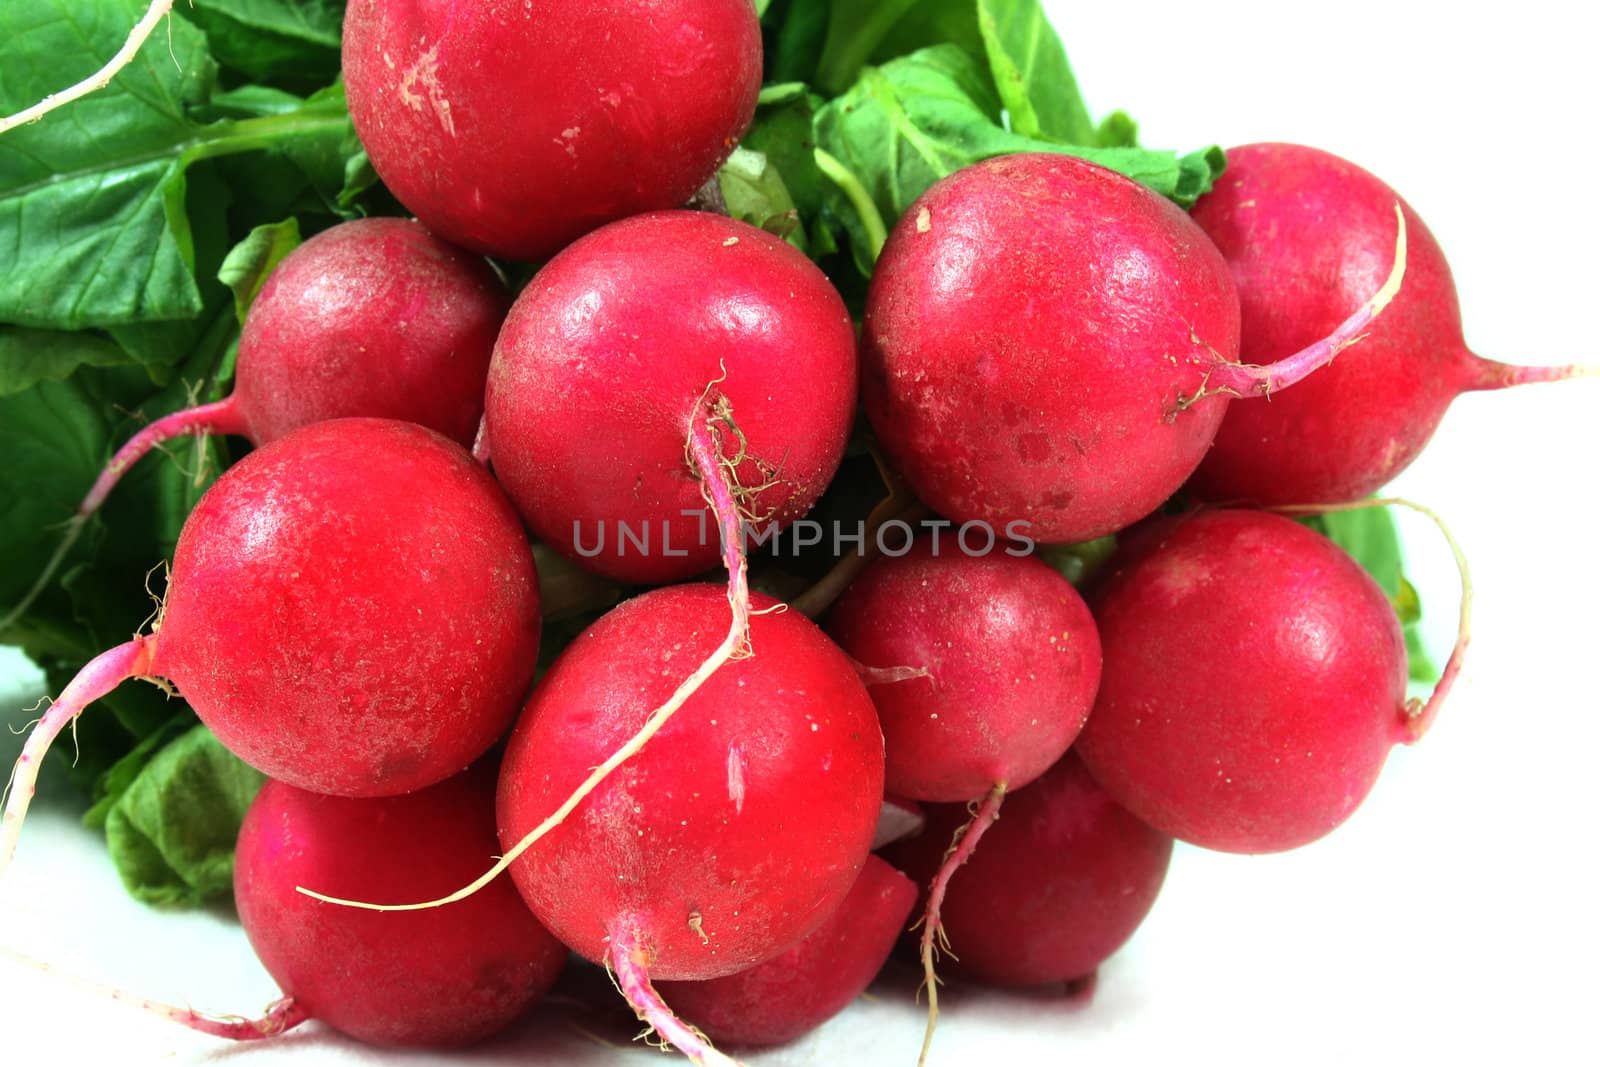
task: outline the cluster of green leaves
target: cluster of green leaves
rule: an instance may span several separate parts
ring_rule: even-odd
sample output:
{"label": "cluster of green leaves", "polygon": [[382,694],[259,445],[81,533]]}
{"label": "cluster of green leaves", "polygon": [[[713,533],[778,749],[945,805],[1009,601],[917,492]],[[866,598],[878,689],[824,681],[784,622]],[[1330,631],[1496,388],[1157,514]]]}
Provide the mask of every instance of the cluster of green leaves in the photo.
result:
{"label": "cluster of green leaves", "polygon": [[[179,530],[200,494],[229,459],[222,442],[184,440],[130,471],[100,513],[81,528],[59,567],[49,567],[81,499],[116,446],[151,419],[228,392],[242,314],[267,271],[308,231],[384,204],[351,126],[338,77],[342,0],[194,0],[154,36],[109,87],[0,138],[0,246],[9,251],[0,286],[0,496],[8,502],[0,518],[0,641],[24,648],[56,692],[91,656],[137,632],[152,617]],[[57,763],[91,799],[90,825],[104,826],[120,871],[137,896],[162,903],[190,903],[227,888],[232,834],[260,778],[206,739],[183,702],[150,685],[123,685],[80,720],[76,749]],[[0,5],[0,113],[12,113],[95,72],[118,49],[145,8],[144,0],[32,0]],[[181,798],[190,816],[166,819]],[[35,578],[49,569],[53,577],[35,592]]]}
{"label": "cluster of green leaves", "polygon": [[887,232],[911,202],[936,181],[972,163],[1006,154],[1041,151],[1077,155],[1124,173],[1186,207],[1210,188],[1225,162],[1215,146],[1184,155],[1137,147],[1135,123],[1120,111],[1096,125],[1081,97],[1062,43],[1036,0],[773,0],[761,5],[768,76],[753,127],[720,179],[731,214],[776,232],[821,261],[847,295],[856,294],[871,271]]}

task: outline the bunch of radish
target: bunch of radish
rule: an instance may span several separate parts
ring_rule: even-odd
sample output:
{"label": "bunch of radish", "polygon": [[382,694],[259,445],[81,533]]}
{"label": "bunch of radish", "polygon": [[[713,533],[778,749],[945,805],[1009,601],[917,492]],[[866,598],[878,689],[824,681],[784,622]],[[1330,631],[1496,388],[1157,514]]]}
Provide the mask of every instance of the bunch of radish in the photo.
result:
{"label": "bunch of radish", "polygon": [[[699,1064],[798,1037],[848,1006],[902,944],[923,970],[931,1041],[941,980],[1025,986],[1086,980],[1138,928],[1162,887],[1174,841],[1247,854],[1299,848],[1339,827],[1372,788],[1391,747],[1422,737],[1459,669],[1468,626],[1429,700],[1408,698],[1406,646],[1391,599],[1351,556],[1291,515],[1359,507],[1418,455],[1455,394],[1577,374],[1488,363],[1465,350],[1443,254],[1414,210],[1367,171],[1311,147],[1260,143],[1228,151],[1228,170],[1190,212],[1134,180],[1071,154],[1020,151],[960,168],[914,200],[888,232],[856,321],[831,277],[781,236],[712,211],[685,209],[750,126],[762,80],[761,29],[749,0],[668,0],[660,3],[457,6],[413,0],[352,0],[343,63],[353,119],[380,177],[414,219],[350,221],[311,240],[277,266],[246,319],[234,395],[156,422],[116,453],[82,504],[90,514],[131,464],[174,435],[232,433],[257,446],[208,490],[182,529],[161,609],[148,629],[89,663],[28,737],[0,824],[0,871],[12,860],[46,749],[94,701],[134,677],[176,687],[229,750],[270,777],[240,835],[234,884],[241,922],[285,998],[252,1023],[145,1005],[223,1038],[269,1038],[311,1018],[378,1045],[461,1045],[506,1027],[552,986],[570,953],[606,968],[640,1020]],[[909,534],[903,543],[864,540],[819,582],[787,588],[753,542],[811,513],[849,454],[869,450],[885,471],[885,506]],[[534,544],[626,594],[540,669],[541,575]],[[1115,537],[1116,551],[1079,589],[1037,549]],[[538,265],[514,299],[484,254]],[[525,70],[559,70],[536,94],[505,95]]]}

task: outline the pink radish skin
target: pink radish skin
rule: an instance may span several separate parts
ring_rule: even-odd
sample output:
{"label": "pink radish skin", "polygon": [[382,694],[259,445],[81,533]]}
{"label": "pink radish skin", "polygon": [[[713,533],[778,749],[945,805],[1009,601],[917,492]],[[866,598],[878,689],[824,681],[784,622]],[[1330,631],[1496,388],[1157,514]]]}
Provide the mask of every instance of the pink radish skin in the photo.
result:
{"label": "pink radish skin", "polygon": [[[1070,753],[1037,781],[1009,797],[1004,812],[945,896],[942,922],[950,943],[952,975],[1001,986],[1033,986],[1085,978],[1127,941],[1149,912],[1162,885],[1172,852],[1172,841],[1114,803]],[[924,883],[940,868],[951,834],[971,817],[964,805],[931,806],[927,833],[892,847],[887,857]]]}
{"label": "pink radish skin", "polygon": [[499,882],[450,909],[389,916],[330,906],[295,892],[297,883],[323,884],[348,894],[437,893],[475,875],[495,847],[494,770],[480,766],[425,790],[399,797],[358,799],[322,796],[270,781],[255,800],[241,830],[236,857],[235,898],[243,926],[261,962],[301,1012],[370,1045],[455,1046],[483,1040],[513,1022],[554,983],[568,951],[536,921],[510,883]]}
{"label": "pink radish skin", "polygon": [[1277,514],[1215,510],[1153,524],[1116,557],[1093,594],[1106,661],[1099,698],[1075,750],[1110,796],[1158,829],[1196,845],[1227,851],[1253,853],[1287,850],[1320,838],[1343,822],[1369,793],[1392,746],[1414,738],[1417,725],[1406,701],[1407,659],[1400,624],[1383,591],[1355,561],[1325,537]]}
{"label": "pink radish skin", "polygon": [[877,856],[869,856],[849,894],[834,914],[796,946],[770,961],[726,977],[700,982],[662,982],[658,988],[664,1000],[718,1043],[738,1047],[774,1046],[793,1041],[834,1017],[865,991],[883,967],[917,900],[916,884]]}
{"label": "pink radish skin", "polygon": [[[724,402],[737,431],[720,419],[722,457],[744,457],[735,466],[741,512],[757,519],[785,523],[807,511],[835,473],[851,427],[857,391],[855,339],[846,308],[823,274],[795,248],[761,230],[723,217],[693,212],[665,212],[611,224],[571,246],[540,271],[518,299],[498,340],[489,376],[486,418],[487,442],[495,472],[537,536],[584,565],[619,581],[658,584],[690,577],[716,565],[720,550],[700,471],[686,459],[685,443],[696,415]],[[647,549],[621,538],[621,525],[650,538]]]}
{"label": "pink radish skin", "polygon": [[[1570,377],[1586,371],[1572,367],[1516,367],[1481,359],[1465,346],[1455,286],[1443,253],[1420,218],[1405,206],[1411,248],[1405,286],[1362,343],[1304,384],[1265,404],[1233,405],[1190,487],[1209,500],[1267,505],[1350,502],[1375,492],[1412,463],[1430,439],[1451,402],[1460,393]],[[1397,194],[1369,172],[1326,152],[1298,145],[1267,143],[1229,149],[1227,173],[1193,209],[1193,217],[1220,249],[1232,270],[1242,308],[1241,356],[1248,362],[1268,364],[1323,334],[1364,300],[1387,271]]]}
{"label": "pink radish skin", "polygon": [[376,417],[419,423],[469,447],[481,420],[484,386],[494,341],[509,305],[508,293],[486,261],[440,241],[415,221],[375,217],[343,223],[315,235],[288,255],[270,275],[252,305],[240,337],[235,393],[222,401],[174,413],[147,426],[118,451],[78,509],[81,516],[94,512],[129,467],[162,442],[187,434],[216,433],[240,436],[262,446],[306,425],[341,417]]}
{"label": "pink radish skin", "polygon": [[343,27],[343,67],[352,118],[378,174],[406,207],[436,232],[464,247],[514,260],[544,260],[587,231],[618,218],[682,205],[716,171],[751,122],[761,81],[762,53],[759,23],[749,0],[636,0],[598,5],[591,0],[542,0],[537,4],[497,2],[466,7],[432,0],[352,0]]}
{"label": "pink radish skin", "polygon": [[16,769],[12,795],[0,827],[0,870],[9,862],[42,758],[51,741],[85,706],[128,677],[169,679],[228,748],[268,775],[315,792],[354,796],[388,796],[423,788],[460,772],[505,732],[527,690],[537,658],[540,620],[537,579],[530,549],[514,510],[486,472],[458,445],[422,427],[387,420],[349,419],[314,424],[259,449],[228,470],[201,499],[180,533],[164,608],[153,632],[102,654],[79,674],[30,735]]}
{"label": "pink radish skin", "polygon": [[1047,542],[1083,541],[1120,529],[1158,507],[1197,467],[1222,420],[1228,400],[1217,394],[1178,410],[1204,387],[1209,369],[1238,357],[1238,303],[1226,262],[1182,210],[1133,181],[1072,157],[1035,154],[1006,157],[971,166],[939,182],[908,209],[888,239],[870,287],[863,334],[863,396],[872,425],[896,466],[923,501],[951,520],[988,522],[1001,533],[1011,521],[1029,521],[1028,536]]}
{"label": "pink radish skin", "polygon": [[1101,670],[1101,652],[1093,618],[1081,597],[1064,577],[1037,559],[996,553],[981,557],[966,556],[949,537],[937,556],[929,539],[920,540],[906,556],[875,559],[832,608],[827,629],[848,655],[869,667],[910,666],[926,670],[927,676],[868,687],[885,733],[886,789],[915,801],[964,802],[982,796],[997,783],[1020,789],[1056,762],[1077,737],[1093,704]]}

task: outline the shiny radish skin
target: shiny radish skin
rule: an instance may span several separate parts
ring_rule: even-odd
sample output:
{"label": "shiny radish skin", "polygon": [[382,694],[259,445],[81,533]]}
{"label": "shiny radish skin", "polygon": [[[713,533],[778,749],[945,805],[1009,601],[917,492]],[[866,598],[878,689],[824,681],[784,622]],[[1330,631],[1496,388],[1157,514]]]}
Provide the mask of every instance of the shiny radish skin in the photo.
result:
{"label": "shiny radish skin", "polygon": [[878,856],[869,856],[844,902],[823,924],[790,950],[773,959],[730,976],[699,982],[661,982],[658,990],[677,1013],[694,1021],[714,1042],[734,1047],[767,1047],[791,1042],[833,1018],[864,992],[884,966],[917,901],[917,885]]}
{"label": "shiny radish skin", "polygon": [[326,905],[296,891],[296,885],[320,885],[354,896],[435,895],[475,876],[495,849],[494,767],[480,765],[432,787],[399,797],[355,799],[321,796],[270,780],[253,803],[242,827],[235,859],[234,890],[241,923],[262,964],[302,1012],[364,1043],[394,1046],[456,1046],[484,1040],[518,1019],[554,982],[567,958],[567,949],[536,921],[512,886],[503,880],[449,909],[387,915]]}
{"label": "shiny radish skin", "polygon": [[912,800],[949,803],[975,800],[1001,782],[1011,790],[1027,785],[1057,761],[1077,737],[1093,705],[1101,674],[1101,649],[1094,621],[1081,596],[1063,576],[1034,557],[1013,557],[999,551],[980,557],[968,556],[947,536],[936,554],[930,538],[921,539],[906,556],[876,558],[833,607],[827,621],[828,631],[851,658],[870,667],[912,667],[928,675],[867,686],[885,733],[886,789]]}
{"label": "shiny radish skin", "polygon": [[1156,828],[1195,845],[1229,852],[1258,853],[1288,850],[1318,839],[1340,825],[1370,792],[1393,745],[1409,740],[1406,650],[1399,621],[1385,594],[1359,564],[1324,536],[1277,514],[1224,509],[1163,520],[1140,532],[1111,564],[1092,596],[1106,661],[1100,695],[1074,751],[1113,798]]}
{"label": "shiny radish skin", "polygon": [[[1150,911],[1164,882],[1173,842],[1113,802],[1070,753],[1034,783],[1008,797],[1003,813],[949,887],[943,906],[943,924],[952,952],[946,968],[951,976],[1001,986],[1024,987],[1071,981],[1088,976],[1129,939]],[[930,806],[928,831],[891,848],[886,857],[924,884],[940,866],[954,830],[971,817],[964,805]]]}
{"label": "shiny radish skin", "polygon": [[506,288],[486,261],[436,237],[413,219],[371,218],[342,223],[312,237],[289,254],[268,277],[252,305],[240,337],[235,397],[249,437],[259,446],[313,422],[346,417],[373,417],[412,422],[437,431],[469,449],[482,419],[484,385],[495,340],[511,301]]}
{"label": "shiny radish skin", "polygon": [[870,286],[863,333],[863,392],[867,413],[888,454],[922,500],[951,520],[988,522],[1001,532],[1013,521],[1028,521],[1027,535],[1044,542],[1086,541],[1114,531],[1152,512],[1179,487],[1201,461],[1229,404],[1219,393],[1184,406],[1203,389],[1209,368],[1238,359],[1239,309],[1232,278],[1219,252],[1181,209],[1127,178],[1070,156],[1023,153],[970,166],[936,184],[908,209],[892,232]]}
{"label": "shiny radish skin", "polygon": [[753,118],[762,75],[762,43],[756,12],[748,0],[632,0],[598,5],[591,0],[542,0],[537,4],[501,2],[464,6],[438,0],[352,0],[343,25],[343,71],[354,125],[381,179],[403,204],[434,231],[467,248],[513,260],[544,260],[583,234],[614,219],[683,205],[725,160]]}
{"label": "shiny radish skin", "polygon": [[[1410,206],[1403,204],[1410,244],[1405,285],[1362,340],[1309,380],[1262,403],[1233,404],[1190,487],[1209,501],[1267,506],[1350,502],[1374,493],[1408,466],[1426,446],[1453,399],[1461,393],[1571,376],[1573,368],[1518,368],[1481,359],[1466,348],[1452,273],[1436,240]],[[1231,268],[1242,307],[1241,359],[1249,363],[1272,363],[1322,335],[1363,302],[1384,278],[1391,260],[1396,193],[1374,175],[1330,153],[1297,144],[1261,143],[1229,149],[1227,173],[1193,206],[1192,217],[1217,245]]]}
{"label": "shiny radish skin", "polygon": [[[734,430],[719,419],[724,457],[746,449],[736,477],[748,491],[738,503],[761,524],[789,522],[806,512],[834,476],[852,426],[857,396],[856,341],[846,306],[821,271],[792,246],[743,222],[700,212],[676,211],[643,216],[610,225],[573,244],[543,268],[518,298],[499,337],[488,381],[485,428],[494,470],[537,537],[584,566],[616,580],[652,585],[682,580],[717,566],[718,528],[684,450],[692,419],[704,405],[726,402]],[[648,548],[624,539],[623,527],[648,539]]]}
{"label": "shiny radish skin", "polygon": [[[615,940],[631,946],[651,979],[702,980],[741,971],[789,949],[839,907],[867,857],[883,796],[883,741],[869,698],[846,657],[808,620],[791,611],[752,615],[749,630],[754,655],[735,660],[714,673],[639,753],[619,767],[560,824],[512,865],[513,879],[538,918],[572,948],[593,962],[607,961]],[[717,586],[694,584],[658,589],[620,605],[577,638],[542,678],[512,736],[502,765],[499,798],[500,841],[508,848],[553,811],[579,781],[629,737],[727,631],[727,593]],[[766,612],[778,602],[753,594],[752,609]]]}

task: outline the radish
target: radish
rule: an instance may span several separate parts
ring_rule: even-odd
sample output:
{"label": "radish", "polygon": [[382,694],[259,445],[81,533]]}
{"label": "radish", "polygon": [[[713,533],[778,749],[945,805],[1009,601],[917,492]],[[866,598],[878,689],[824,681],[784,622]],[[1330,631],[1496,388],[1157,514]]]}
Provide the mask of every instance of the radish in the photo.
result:
{"label": "radish", "polygon": [[482,765],[417,793],[387,798],[327,797],[272,780],[260,792],[243,823],[236,855],[235,896],[241,922],[260,960],[292,1002],[279,1010],[296,1018],[314,1018],[364,1042],[386,1045],[456,1045],[482,1040],[514,1021],[554,983],[568,951],[534,919],[511,884],[497,883],[453,910],[389,916],[327,906],[293,891],[301,881],[319,881],[349,893],[440,892],[475,874],[495,848],[494,769]]}
{"label": "radish", "polygon": [[1392,746],[1418,739],[1430,724],[1460,667],[1471,590],[1458,548],[1465,589],[1462,638],[1428,704],[1406,700],[1407,659],[1400,623],[1383,591],[1357,562],[1323,536],[1280,515],[1227,509],[1162,520],[1130,538],[1095,589],[1094,602],[1105,656],[1101,692],[1075,751],[1112,798],[1161,831],[1191,843],[1225,851],[1256,853],[1290,849],[1317,839],[1343,823],[1370,791]]}
{"label": "radish", "polygon": [[[1374,493],[1412,462],[1431,438],[1451,401],[1462,392],[1557,380],[1594,372],[1582,367],[1517,367],[1482,359],[1465,347],[1452,274],[1435,239],[1410,207],[1404,207],[1411,255],[1404,289],[1359,347],[1305,385],[1268,404],[1233,405],[1191,486],[1207,499],[1265,505],[1347,502]],[[1251,144],[1228,151],[1228,173],[1193,208],[1193,217],[1228,259],[1242,306],[1241,355],[1248,360],[1268,363],[1316,339],[1351,312],[1384,275],[1395,192],[1372,174],[1327,152],[1293,144]]]}
{"label": "radish", "polygon": [[264,773],[312,791],[352,796],[394,795],[434,784],[462,770],[500,737],[514,717],[536,667],[540,623],[537,581],[531,552],[514,511],[487,473],[458,445],[423,427],[388,420],[352,419],[315,423],[263,447],[228,470],[201,499],[180,533],[165,602],[152,630],[102,654],[85,667],[32,731],[14,772],[12,794],[0,825],[0,871],[9,862],[43,757],[53,738],[89,704],[127,678],[169,679],[228,748]]}
{"label": "radish", "polygon": [[264,283],[247,316],[240,336],[235,392],[224,400],[173,413],[147,426],[117,452],[79,507],[80,516],[95,512],[128,467],[164,442],[186,434],[219,433],[241,436],[260,446],[308,424],[343,417],[386,418],[418,423],[470,447],[481,419],[484,385],[493,345],[510,300],[488,262],[448,245],[411,220],[374,218],[343,223],[317,234],[286,256]]}
{"label": "radish", "polygon": [[599,5],[590,0],[560,0],[468,6],[428,0],[352,0],[343,28],[343,71],[354,125],[381,179],[406,207],[433,229],[459,245],[513,260],[542,260],[589,230],[616,218],[683,205],[725,160],[753,118],[762,75],[761,29],[751,0],[633,0]]}
{"label": "radish", "polygon": [[736,974],[700,982],[661,982],[657,989],[674,1010],[694,1020],[710,1039],[727,1045],[748,1047],[778,1045],[795,1040],[840,1013],[866,989],[883,967],[918,897],[914,883],[878,856],[869,856],[844,902],[821,926],[784,954]]}
{"label": "radish", "polygon": [[650,979],[703,980],[732,974],[783,953],[823,922],[843,902],[868,853],[883,796],[883,740],[869,698],[846,658],[806,619],[756,595],[748,640],[757,654],[728,663],[705,680],[647,746],[614,770],[562,821],[518,857],[535,826],[623,743],[680,684],[685,664],[699,662],[718,639],[727,605],[716,586],[690,585],[655,590],[612,610],[568,647],[541,681],[509,742],[501,773],[498,826],[516,884],[540,921],[584,957],[609,964],[632,1007],[664,1038],[698,1061],[721,1057],[663,1005]]}
{"label": "radish", "polygon": [[[730,507],[751,522],[781,524],[804,514],[834,476],[851,428],[857,393],[855,338],[846,307],[820,270],[787,242],[721,215],[666,211],[611,224],[572,245],[542,269],[518,298],[499,337],[489,375],[485,434],[494,470],[538,538],[592,569],[621,581],[657,584],[688,578],[715,565],[719,552],[716,532]],[[708,494],[728,498],[708,523]]]}
{"label": "radish", "polygon": [[885,247],[869,289],[863,335],[864,400],[869,417],[888,454],[922,500],[949,519],[987,522],[997,530],[1019,521],[1031,524],[1028,535],[1042,542],[1083,542],[1117,531],[1154,510],[1184,482],[1206,454],[1232,396],[1260,396],[1286,389],[1355,341],[1398,289],[1404,269],[1404,227],[1398,230],[1393,274],[1368,302],[1319,342],[1269,367],[1239,365],[1239,301],[1225,261],[1201,230],[1176,206],[1132,180],[1071,156],[1025,153],[971,165],[936,184],[904,213]]}
{"label": "radish", "polygon": [[920,675],[869,687],[885,733],[886,789],[917,801],[978,803],[977,813],[948,836],[945,862],[934,872],[923,915],[922,953],[929,994],[929,1041],[938,1015],[934,955],[941,933],[941,906],[955,873],[995,823],[1007,791],[1027,786],[1062,757],[1079,733],[1093,705],[1101,671],[1101,646],[1088,607],[1066,578],[1036,558],[1005,555],[968,556],[953,537],[940,553],[937,543],[924,538],[902,557],[883,557],[870,564],[833,607],[828,628],[845,652],[868,668],[914,667]]}
{"label": "radish", "polygon": [[[1117,805],[1091,778],[1071,752],[1033,784],[1009,797],[1005,817],[988,833],[984,848],[971,857],[962,878],[951,884],[943,906],[943,926],[958,975],[998,986],[1029,986],[1072,981],[1089,976],[1127,940],[1149,912],[1166,876],[1173,842]],[[944,862],[949,836],[970,818],[964,806],[950,805],[930,808],[928,833],[895,845],[888,856],[918,880],[932,877]]]}

